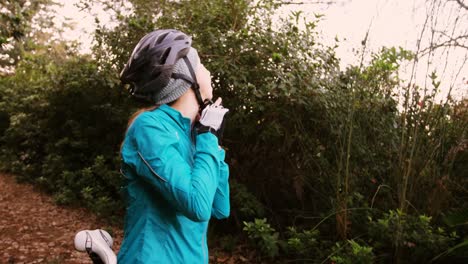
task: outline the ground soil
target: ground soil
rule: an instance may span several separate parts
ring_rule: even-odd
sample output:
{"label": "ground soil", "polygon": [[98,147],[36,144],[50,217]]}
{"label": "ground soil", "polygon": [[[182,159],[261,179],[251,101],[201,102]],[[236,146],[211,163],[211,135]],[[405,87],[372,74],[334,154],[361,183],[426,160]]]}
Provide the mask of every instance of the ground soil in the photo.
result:
{"label": "ground soil", "polygon": [[[68,263],[93,263],[86,253],[76,251],[74,247],[74,237],[78,230],[103,228],[109,231],[114,239],[113,251],[118,253],[123,235],[121,227],[110,226],[104,221],[97,218],[94,214],[83,208],[72,208],[55,205],[53,198],[41,192],[29,184],[17,183],[14,176],[0,173],[0,264],[41,263],[55,264]],[[250,259],[243,257],[246,253],[241,244],[233,252],[228,253],[216,248],[210,251],[210,263],[224,263],[228,264],[243,263],[253,263]]]}
{"label": "ground soil", "polygon": [[[18,184],[12,175],[0,174],[0,263],[92,263],[86,253],[79,252],[74,249],[74,235],[80,230],[106,227],[106,224],[91,213],[84,209],[57,206],[51,197],[37,190],[29,184]],[[119,249],[122,238],[122,230],[114,227],[111,231],[114,239],[114,252]]]}

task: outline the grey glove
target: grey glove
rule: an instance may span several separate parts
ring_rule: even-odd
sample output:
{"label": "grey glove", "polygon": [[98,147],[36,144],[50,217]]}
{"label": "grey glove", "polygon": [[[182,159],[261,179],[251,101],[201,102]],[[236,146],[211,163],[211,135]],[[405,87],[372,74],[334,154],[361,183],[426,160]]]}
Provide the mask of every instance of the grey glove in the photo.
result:
{"label": "grey glove", "polygon": [[196,135],[209,132],[215,135],[218,139],[218,143],[221,144],[222,139],[223,135],[225,121],[226,115],[229,109],[225,108],[219,103],[218,104],[214,103],[216,104],[211,104],[206,107],[202,110],[201,116],[199,120],[195,126]]}
{"label": "grey glove", "polygon": [[214,129],[216,131],[218,131],[222,124],[226,113],[230,110],[226,108],[225,108],[221,105],[210,104],[202,112],[200,117],[199,122],[202,126],[210,127]]}

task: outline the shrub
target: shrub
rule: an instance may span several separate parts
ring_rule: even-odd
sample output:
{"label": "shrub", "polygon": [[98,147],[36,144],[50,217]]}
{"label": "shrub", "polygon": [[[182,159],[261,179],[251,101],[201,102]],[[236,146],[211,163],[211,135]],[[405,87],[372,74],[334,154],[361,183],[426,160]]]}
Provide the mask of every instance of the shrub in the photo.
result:
{"label": "shrub", "polygon": [[457,238],[457,233],[447,233],[443,227],[435,227],[431,222],[431,217],[423,215],[409,215],[404,213],[399,210],[391,210],[382,216],[384,217],[375,220],[371,218],[369,220],[369,229],[368,233],[370,238],[370,242],[377,251],[383,251],[388,259],[392,259],[392,253],[399,247],[402,251],[402,258],[410,263],[427,263],[433,257],[444,251],[452,245]]}
{"label": "shrub", "polygon": [[375,258],[372,247],[362,245],[357,242],[353,240],[349,240],[345,242],[338,242],[333,249],[334,253],[330,258],[332,264],[353,264],[357,263],[364,264],[370,264],[375,262]]}
{"label": "shrub", "polygon": [[18,65],[16,75],[4,78],[0,84],[2,95],[9,99],[0,105],[0,111],[8,112],[10,121],[1,138],[2,148],[0,155],[3,168],[16,174],[19,180],[35,183],[54,195],[57,202],[61,204],[79,204],[84,205],[103,215],[109,216],[123,208],[120,198],[121,179],[118,171],[119,163],[118,152],[129,111],[122,102],[126,100],[121,98],[119,93],[113,90],[114,78],[100,71],[92,60],[85,56],[78,56],[60,61],[54,61],[41,54],[30,54]]}
{"label": "shrub", "polygon": [[318,258],[324,254],[320,252],[321,248],[321,244],[319,240],[319,230],[305,230],[299,231],[294,227],[288,227],[286,233],[286,238],[283,248],[287,255],[293,258],[306,259],[314,258],[312,259],[320,259]]}
{"label": "shrub", "polygon": [[279,248],[278,233],[267,222],[265,218],[263,219],[256,219],[252,222],[244,222],[244,226],[243,231],[247,232],[248,236],[254,243],[259,250],[260,250],[261,254],[265,255],[271,258],[276,257],[279,253]]}

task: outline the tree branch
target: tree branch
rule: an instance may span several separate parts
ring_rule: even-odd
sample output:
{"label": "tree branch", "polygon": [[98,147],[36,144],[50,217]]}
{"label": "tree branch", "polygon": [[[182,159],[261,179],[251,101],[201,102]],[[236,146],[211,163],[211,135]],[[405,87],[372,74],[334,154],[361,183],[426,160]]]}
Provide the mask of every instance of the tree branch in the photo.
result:
{"label": "tree branch", "polygon": [[466,10],[468,10],[468,4],[467,6],[464,2],[463,4],[463,0],[453,0],[456,1],[460,6],[461,7]]}
{"label": "tree branch", "polygon": [[458,47],[466,49],[468,49],[468,47],[465,43],[461,43],[458,41],[462,40],[466,40],[468,39],[468,35],[464,35],[458,36],[454,38],[441,31],[437,31],[437,33],[439,33],[444,36],[448,38],[448,40],[432,45],[421,50],[422,56],[426,55],[429,51],[434,50],[441,47]]}

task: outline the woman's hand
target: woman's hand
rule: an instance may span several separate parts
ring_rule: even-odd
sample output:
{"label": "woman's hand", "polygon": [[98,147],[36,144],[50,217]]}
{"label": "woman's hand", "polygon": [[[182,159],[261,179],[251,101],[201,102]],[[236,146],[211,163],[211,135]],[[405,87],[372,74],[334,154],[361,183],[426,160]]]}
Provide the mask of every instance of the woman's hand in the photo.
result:
{"label": "woman's hand", "polygon": [[209,127],[217,131],[219,130],[224,120],[225,116],[225,115],[229,110],[230,109],[224,108],[221,104],[223,99],[219,98],[213,103],[213,104],[209,105],[202,111],[199,122],[202,126]]}
{"label": "woman's hand", "polygon": [[223,99],[219,98],[213,103],[209,105],[203,110],[199,119],[195,126],[197,134],[201,134],[203,133],[210,132],[217,136],[218,140],[218,144],[220,144],[223,136],[225,121],[226,113],[230,110],[225,108],[221,105]]}

